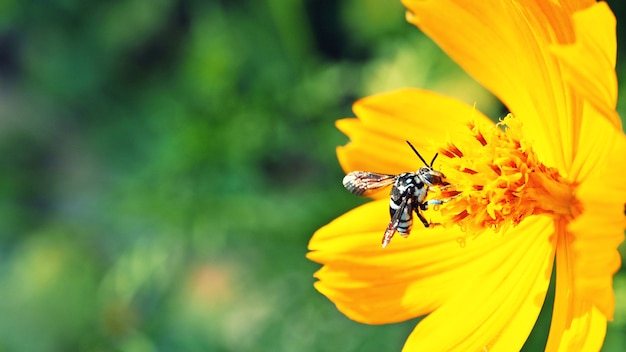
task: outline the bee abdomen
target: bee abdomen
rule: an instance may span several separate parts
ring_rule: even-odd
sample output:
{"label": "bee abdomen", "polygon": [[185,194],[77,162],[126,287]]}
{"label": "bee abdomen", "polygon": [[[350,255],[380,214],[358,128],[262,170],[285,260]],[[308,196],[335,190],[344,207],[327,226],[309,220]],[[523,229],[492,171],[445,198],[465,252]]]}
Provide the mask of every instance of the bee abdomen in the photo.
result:
{"label": "bee abdomen", "polygon": [[410,219],[406,221],[400,221],[398,225],[397,231],[402,234],[405,235],[411,234],[410,233],[412,226],[412,219]]}
{"label": "bee abdomen", "polygon": [[[397,231],[404,235],[408,235],[411,231],[413,220],[412,212],[412,208],[409,203],[403,210],[398,222]],[[392,200],[390,202],[390,213],[392,217],[393,217],[397,210],[398,212],[399,205]]]}

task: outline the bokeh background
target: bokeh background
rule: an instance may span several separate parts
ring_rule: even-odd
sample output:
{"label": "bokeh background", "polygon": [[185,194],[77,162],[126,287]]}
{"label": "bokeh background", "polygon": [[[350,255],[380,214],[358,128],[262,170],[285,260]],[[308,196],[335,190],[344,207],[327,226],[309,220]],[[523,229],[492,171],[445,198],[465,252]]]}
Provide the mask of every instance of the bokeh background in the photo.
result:
{"label": "bokeh background", "polygon": [[[36,1],[4,0],[0,2],[0,351],[398,351],[417,321],[384,326],[367,326],[350,321],[311,286],[318,265],[305,260],[307,243],[314,230],[363,201],[342,190],[342,174],[333,150],[348,140],[333,125],[336,119],[352,115],[351,102],[362,96],[404,86],[424,87],[463,99],[496,118],[505,113],[498,101],[469,78],[418,30],[406,23],[400,1],[364,0],[220,0]],[[605,351],[626,350],[626,272],[616,275],[617,315],[609,327]],[[545,311],[526,348],[535,351],[545,342],[550,312]],[[625,6],[616,0],[609,2],[620,21],[620,39],[626,25]],[[626,117],[624,94],[620,94],[620,113]],[[626,68],[620,59],[617,70],[623,78]]]}

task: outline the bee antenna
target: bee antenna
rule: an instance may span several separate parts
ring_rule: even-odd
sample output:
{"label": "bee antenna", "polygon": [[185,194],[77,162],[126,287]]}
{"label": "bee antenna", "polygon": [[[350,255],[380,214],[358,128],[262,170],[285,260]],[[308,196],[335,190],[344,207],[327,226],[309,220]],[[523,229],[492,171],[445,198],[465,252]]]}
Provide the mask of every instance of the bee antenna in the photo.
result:
{"label": "bee antenna", "polygon": [[[425,160],[419,153],[413,145],[407,140],[406,142],[420,159],[426,166],[429,166],[427,162]],[[435,159],[437,156],[438,155],[435,155]],[[433,161],[434,163],[434,158]],[[431,166],[432,168],[432,165]]]}
{"label": "bee antenna", "polygon": [[432,160],[430,164],[431,169],[433,165],[436,158],[437,158],[438,154],[439,153],[436,153]]}

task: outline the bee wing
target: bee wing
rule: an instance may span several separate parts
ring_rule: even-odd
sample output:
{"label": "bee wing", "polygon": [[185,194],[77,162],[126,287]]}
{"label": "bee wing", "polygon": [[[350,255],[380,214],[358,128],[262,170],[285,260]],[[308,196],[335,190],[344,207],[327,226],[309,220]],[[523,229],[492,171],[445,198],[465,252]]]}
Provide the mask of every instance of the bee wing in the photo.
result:
{"label": "bee wing", "polygon": [[383,237],[382,242],[382,247],[385,248],[390,242],[394,235],[397,230],[401,217],[405,210],[408,204],[408,197],[404,197],[398,208],[393,215],[388,225]]}
{"label": "bee wing", "polygon": [[346,175],[343,179],[343,184],[345,188],[353,194],[359,196],[367,196],[373,191],[377,190],[390,185],[395,182],[396,176],[387,174],[380,174],[371,172],[359,171],[354,171]]}

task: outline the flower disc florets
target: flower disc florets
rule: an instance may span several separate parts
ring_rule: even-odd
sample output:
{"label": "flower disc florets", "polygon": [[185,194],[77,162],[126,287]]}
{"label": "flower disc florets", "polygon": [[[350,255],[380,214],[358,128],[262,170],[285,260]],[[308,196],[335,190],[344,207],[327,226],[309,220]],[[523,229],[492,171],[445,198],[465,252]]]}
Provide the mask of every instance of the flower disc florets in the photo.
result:
{"label": "flower disc florets", "polygon": [[449,201],[440,209],[444,225],[452,223],[457,224],[468,233],[478,233],[486,228],[497,230],[510,225],[516,225],[526,217],[532,215],[545,214],[555,217],[566,217],[571,220],[582,211],[579,201],[574,196],[575,185],[560,175],[556,169],[548,167],[540,162],[530,146],[523,138],[520,121],[510,114],[495,126],[479,126],[472,122],[467,124],[474,138],[471,143],[459,144],[449,143],[438,151],[448,159],[442,162],[447,166],[445,172],[449,186],[433,191],[432,198],[445,199]]}

